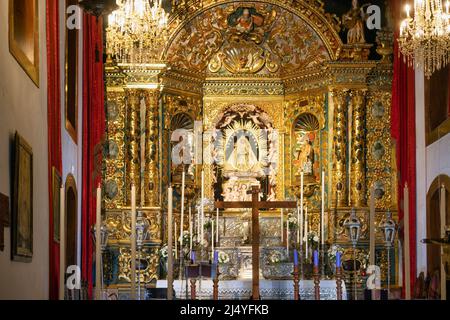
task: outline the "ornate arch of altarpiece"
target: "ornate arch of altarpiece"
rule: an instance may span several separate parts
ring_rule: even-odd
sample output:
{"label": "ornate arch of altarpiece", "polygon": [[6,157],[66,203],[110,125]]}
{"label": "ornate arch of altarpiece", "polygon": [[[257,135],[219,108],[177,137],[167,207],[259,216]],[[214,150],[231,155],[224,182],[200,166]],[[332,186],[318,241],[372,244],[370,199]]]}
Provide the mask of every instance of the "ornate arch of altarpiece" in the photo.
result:
{"label": "ornate arch of altarpiece", "polygon": [[[344,45],[339,35],[340,29],[337,17],[325,12],[323,3],[318,0],[291,1],[287,0],[235,1],[214,1],[193,2],[183,10],[176,11],[169,25],[171,35],[166,48],[162,51],[161,60],[137,69],[107,61],[106,70],[108,109],[107,143],[104,174],[107,221],[112,231],[110,244],[116,248],[116,258],[119,263],[119,272],[110,272],[110,284],[129,282],[129,248],[123,246],[129,234],[129,220],[124,213],[130,207],[130,186],[133,181],[138,188],[138,200],[150,225],[149,240],[143,255],[148,264],[143,273],[144,281],[148,282],[159,277],[159,260],[158,251],[165,238],[165,219],[166,189],[170,182],[179,189],[179,176],[170,167],[170,135],[171,119],[181,112],[195,120],[202,120],[206,131],[219,121],[218,115],[236,104],[253,105],[268,114],[281,135],[280,172],[277,176],[277,195],[279,199],[298,194],[298,181],[293,167],[295,143],[295,120],[304,113],[314,114],[320,125],[316,150],[318,165],[317,171],[326,170],[328,226],[328,240],[349,245],[342,226],[350,207],[356,207],[363,223],[368,222],[368,205],[369,185],[376,188],[377,221],[381,220],[385,211],[389,209],[396,213],[396,180],[395,155],[391,153],[390,120],[392,65],[388,57],[390,47],[388,30],[380,33],[378,46],[383,59],[379,61],[368,60],[371,45]],[[317,175],[307,187],[309,194],[307,201],[312,213],[311,228],[318,229],[320,197]],[[194,195],[198,190],[200,181],[199,170],[196,170],[194,179],[188,182],[187,196]],[[243,15],[252,16],[252,26],[238,24]],[[361,242],[368,243],[368,227],[364,224]],[[211,185],[212,173],[206,168],[206,184]],[[145,132],[145,148],[140,144],[141,132]],[[366,246],[357,249],[362,255],[368,251]],[[382,250],[378,253],[381,261],[387,260]],[[208,197],[212,196],[211,188],[206,188]],[[352,253],[350,247],[346,252],[350,257]],[[179,202],[174,209],[179,212]],[[175,219],[179,222],[179,215],[175,214]]]}

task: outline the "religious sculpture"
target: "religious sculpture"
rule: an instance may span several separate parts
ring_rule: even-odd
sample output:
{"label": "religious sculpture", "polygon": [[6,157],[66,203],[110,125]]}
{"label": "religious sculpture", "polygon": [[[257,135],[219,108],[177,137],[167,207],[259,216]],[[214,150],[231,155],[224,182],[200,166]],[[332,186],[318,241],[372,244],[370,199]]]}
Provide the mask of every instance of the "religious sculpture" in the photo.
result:
{"label": "religious sculpture", "polygon": [[264,24],[264,17],[258,13],[255,8],[248,8],[240,7],[232,14],[228,18],[228,25],[232,27],[232,36],[231,38],[235,41],[239,41],[241,38],[246,40],[250,40],[256,43],[256,44],[260,44],[263,40],[264,32],[261,28]]}
{"label": "religious sculpture", "polygon": [[350,11],[343,15],[342,22],[346,29],[348,29],[347,38],[347,44],[365,44],[366,42],[364,31],[364,24],[367,18],[367,16],[365,12],[365,8],[371,4],[367,4],[360,6],[358,0],[352,0],[352,7]]}
{"label": "religious sculpture", "polygon": [[233,167],[240,171],[250,170],[258,163],[258,159],[257,159],[252,147],[247,137],[243,136],[237,140],[235,144],[234,149],[229,158],[228,161]]}

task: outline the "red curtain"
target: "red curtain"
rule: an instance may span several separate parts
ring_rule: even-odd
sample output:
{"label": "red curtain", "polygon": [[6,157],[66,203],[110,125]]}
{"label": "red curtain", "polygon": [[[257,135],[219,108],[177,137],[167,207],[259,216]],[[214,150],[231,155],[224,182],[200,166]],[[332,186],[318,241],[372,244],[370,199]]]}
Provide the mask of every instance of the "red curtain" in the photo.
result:
{"label": "red curtain", "polygon": [[59,0],[46,0],[46,30],[47,36],[46,40],[47,50],[47,77],[48,85],[47,89],[48,99],[48,119],[48,172],[49,216],[49,298],[53,300],[58,299],[59,283],[59,244],[54,241],[53,232],[53,205],[52,182],[52,168],[55,167],[61,174],[62,168],[61,139],[61,112],[60,89],[60,73],[59,44]]}
{"label": "red curtain", "polygon": [[[394,73],[393,86],[392,109],[392,136],[396,144],[397,164],[398,174],[398,196],[399,218],[402,222],[404,217],[403,194],[403,188],[407,183],[409,190],[410,240],[410,252],[403,252],[410,255],[410,265],[411,275],[410,279],[403,279],[403,281],[410,281],[412,291],[416,277],[416,138],[415,115],[415,71],[404,63],[403,56],[399,56],[399,49],[397,40],[395,40],[394,51]],[[395,39],[397,39],[398,35],[401,16],[401,9],[406,2],[404,1],[391,1],[397,21]],[[403,237],[403,231],[399,236]]]}
{"label": "red curtain", "polygon": [[90,298],[92,298],[93,279],[93,258],[94,248],[91,228],[95,224],[96,200],[96,188],[101,182],[102,146],[102,139],[105,129],[104,89],[103,68],[103,56],[102,19],[97,19],[89,14],[84,14],[83,33],[83,50],[84,54],[83,67],[83,175],[82,202],[82,279],[88,283],[88,293]]}

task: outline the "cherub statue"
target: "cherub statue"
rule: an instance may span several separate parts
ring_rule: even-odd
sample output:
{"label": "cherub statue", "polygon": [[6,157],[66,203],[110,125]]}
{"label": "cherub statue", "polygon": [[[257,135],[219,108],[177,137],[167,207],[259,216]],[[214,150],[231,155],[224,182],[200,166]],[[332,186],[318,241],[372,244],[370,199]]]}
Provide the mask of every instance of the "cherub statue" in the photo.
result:
{"label": "cherub statue", "polygon": [[347,39],[347,44],[362,44],[366,43],[364,31],[364,24],[368,17],[365,11],[366,6],[367,8],[371,4],[365,4],[361,7],[358,0],[352,0],[352,7],[350,11],[343,15],[342,19],[342,23],[347,30],[348,28]]}

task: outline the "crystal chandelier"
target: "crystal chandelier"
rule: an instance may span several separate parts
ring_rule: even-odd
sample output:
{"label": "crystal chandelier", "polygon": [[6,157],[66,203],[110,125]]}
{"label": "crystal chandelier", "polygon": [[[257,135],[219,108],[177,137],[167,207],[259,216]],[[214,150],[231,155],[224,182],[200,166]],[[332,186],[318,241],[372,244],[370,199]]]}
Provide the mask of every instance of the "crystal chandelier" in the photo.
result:
{"label": "crystal chandelier", "polygon": [[423,70],[427,78],[431,77],[432,73],[439,70],[448,64],[449,56],[450,34],[450,13],[449,15],[450,2],[446,1],[446,10],[444,13],[442,0],[414,0],[414,17],[410,15],[411,8],[410,5],[405,5],[406,17],[402,22],[400,27],[399,46],[401,52],[404,56],[410,66],[415,66]]}
{"label": "crystal chandelier", "polygon": [[118,0],[119,9],[115,11],[109,16],[107,32],[107,53],[115,57],[116,61],[123,64],[144,64],[157,61],[168,38],[168,32],[167,28],[168,18],[168,14],[163,7],[162,0]]}

